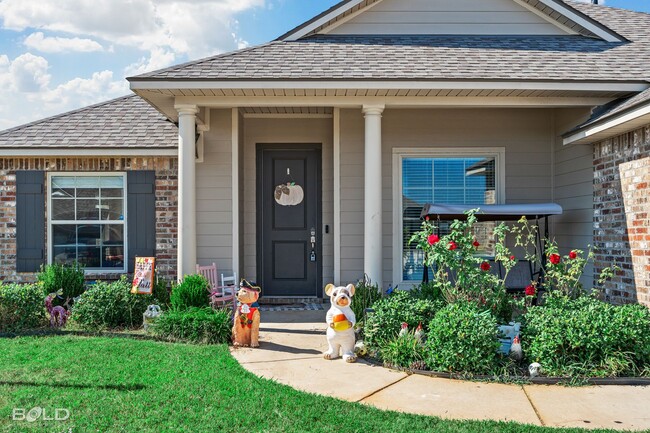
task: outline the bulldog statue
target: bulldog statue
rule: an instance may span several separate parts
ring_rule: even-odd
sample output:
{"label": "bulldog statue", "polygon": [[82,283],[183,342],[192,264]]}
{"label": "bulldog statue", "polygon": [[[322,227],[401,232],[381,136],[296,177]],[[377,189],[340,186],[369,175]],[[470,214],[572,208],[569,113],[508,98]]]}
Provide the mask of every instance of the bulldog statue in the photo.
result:
{"label": "bulldog statue", "polygon": [[249,346],[253,348],[259,347],[259,330],[261,317],[257,300],[259,299],[261,288],[242,279],[236,296],[237,300],[237,304],[232,331],[233,346]]}
{"label": "bulldog statue", "polygon": [[336,287],[332,284],[328,284],[325,289],[326,294],[330,296],[331,306],[326,315],[327,331],[327,338],[329,346],[329,350],[323,355],[325,359],[331,360],[339,357],[341,351],[344,361],[350,363],[354,362],[358,359],[355,353],[355,336],[354,327],[356,323],[356,318],[354,313],[351,308],[351,304],[355,291],[354,285],[350,284],[345,287]]}

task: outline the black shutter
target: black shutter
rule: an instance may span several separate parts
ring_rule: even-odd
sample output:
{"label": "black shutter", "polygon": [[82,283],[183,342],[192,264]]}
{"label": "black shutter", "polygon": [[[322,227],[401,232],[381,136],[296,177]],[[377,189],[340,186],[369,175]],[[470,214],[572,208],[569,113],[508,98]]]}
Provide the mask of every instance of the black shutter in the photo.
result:
{"label": "black shutter", "polygon": [[16,272],[38,272],[45,259],[45,206],[44,183],[45,175],[44,171],[16,171]]}
{"label": "black shutter", "polygon": [[127,174],[127,191],[128,197],[127,201],[128,259],[128,271],[133,273],[134,269],[135,257],[155,257],[156,247],[156,223],[155,200],[155,171],[129,171]]}

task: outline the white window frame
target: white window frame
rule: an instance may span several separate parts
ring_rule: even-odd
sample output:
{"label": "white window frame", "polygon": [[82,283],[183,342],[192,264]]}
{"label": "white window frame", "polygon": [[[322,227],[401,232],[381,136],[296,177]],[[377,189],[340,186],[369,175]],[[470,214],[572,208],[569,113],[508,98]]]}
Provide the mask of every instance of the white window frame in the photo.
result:
{"label": "white window frame", "polygon": [[393,148],[393,155],[393,278],[392,285],[407,289],[420,283],[416,281],[404,281],[402,268],[403,224],[402,214],[403,214],[402,174],[403,159],[408,158],[495,158],[496,204],[505,204],[505,187],[506,181],[505,158],[505,147],[464,147],[462,148]]}
{"label": "white window frame", "polygon": [[[111,221],[111,224],[122,224],[124,227],[123,231],[124,241],[124,264],[123,268],[118,268],[96,269],[85,270],[85,274],[123,274],[127,272],[129,260],[128,253],[128,227],[127,223],[128,219],[128,203],[127,174],[124,172],[49,172],[47,176],[47,263],[52,265],[53,259],[53,246],[52,227],[53,223],[51,214],[52,210],[52,177],[123,177],[123,207],[124,219],[121,221]],[[94,220],[85,220],[81,221],[75,220],[64,221],[58,223],[82,224]]]}

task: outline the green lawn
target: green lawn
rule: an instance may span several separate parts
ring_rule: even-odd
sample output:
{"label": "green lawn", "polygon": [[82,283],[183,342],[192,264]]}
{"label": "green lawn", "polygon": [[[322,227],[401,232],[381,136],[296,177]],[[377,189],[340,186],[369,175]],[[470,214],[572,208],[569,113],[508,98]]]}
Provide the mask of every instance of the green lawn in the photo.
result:
{"label": "green lawn", "polygon": [[[247,373],[230,355],[226,346],[198,346],[116,338],[93,338],[65,336],[0,339],[0,431],[5,432],[192,432],[321,432],[336,433],[359,432],[405,433],[424,432],[449,433],[476,432],[555,432],[582,431],[537,428],[510,423],[445,421],[435,418],[380,411],[370,407],[303,393]],[[47,409],[64,408],[71,410],[70,421],[61,422],[38,422],[12,421],[12,414],[15,407],[24,408],[42,407]]]}

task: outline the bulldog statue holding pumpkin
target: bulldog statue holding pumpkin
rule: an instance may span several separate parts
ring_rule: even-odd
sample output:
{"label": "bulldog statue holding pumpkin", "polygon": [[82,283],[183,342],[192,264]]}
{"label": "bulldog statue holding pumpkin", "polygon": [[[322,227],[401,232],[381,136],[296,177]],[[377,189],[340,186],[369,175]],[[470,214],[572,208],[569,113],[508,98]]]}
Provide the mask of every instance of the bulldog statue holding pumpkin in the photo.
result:
{"label": "bulldog statue holding pumpkin", "polygon": [[330,296],[331,306],[326,315],[327,331],[327,338],[329,346],[329,350],[324,354],[324,358],[330,360],[338,358],[341,352],[344,361],[351,363],[357,360],[354,350],[355,342],[355,336],[354,327],[356,323],[356,318],[354,313],[351,308],[351,304],[355,291],[354,285],[350,284],[345,287],[336,287],[332,284],[328,284],[325,289],[326,294]]}
{"label": "bulldog statue holding pumpkin", "polygon": [[242,280],[236,296],[237,300],[237,304],[232,331],[233,346],[248,346],[254,348],[259,346],[259,330],[261,317],[257,303],[259,298],[261,289],[245,280]]}

